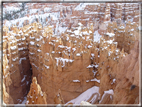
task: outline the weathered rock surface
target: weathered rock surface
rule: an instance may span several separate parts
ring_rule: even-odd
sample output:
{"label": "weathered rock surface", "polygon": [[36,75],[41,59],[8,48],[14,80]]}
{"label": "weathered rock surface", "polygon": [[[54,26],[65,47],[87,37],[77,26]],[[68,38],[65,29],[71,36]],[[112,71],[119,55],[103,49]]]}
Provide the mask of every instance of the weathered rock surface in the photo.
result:
{"label": "weathered rock surface", "polygon": [[[28,93],[28,92],[30,80],[30,75],[31,77],[29,70],[30,72],[30,68],[27,58],[28,60],[28,53],[25,51],[22,50],[27,49],[26,47],[24,48],[22,47],[26,46],[22,44],[24,44],[24,39],[21,38],[20,34],[13,35],[15,34],[11,32],[9,33],[7,33],[8,29],[5,27],[2,29],[4,30],[3,39],[3,63],[3,81],[5,85],[6,89],[6,92],[12,97],[13,101],[13,103],[20,103],[22,98],[20,98]],[[12,28],[14,32],[18,32],[18,29],[17,29],[13,27],[14,28]]]}
{"label": "weathered rock surface", "polygon": [[3,101],[7,104],[13,104],[14,103],[12,98],[11,97],[6,91],[5,84],[3,84],[3,99],[4,97]]}
{"label": "weathered rock surface", "polygon": [[61,90],[59,89],[57,94],[54,98],[54,103],[57,104],[65,104],[64,100],[61,93]]}
{"label": "weathered rock surface", "polygon": [[27,99],[26,104],[47,104],[46,99],[46,95],[44,91],[43,93],[39,84],[37,84],[37,82],[36,77],[33,77],[32,82],[30,86],[30,90],[27,96]]}
{"label": "weathered rock surface", "polygon": [[138,104],[139,102],[139,80],[138,82],[139,78],[139,73],[140,75],[139,66],[139,41],[136,41],[134,47],[130,52],[130,54],[126,56],[127,57],[121,59],[120,63],[115,67],[116,69],[111,71],[115,72],[116,77],[116,81],[118,80],[117,84],[114,90],[114,97],[113,104],[123,104],[125,102],[127,104],[135,104],[133,103]]}
{"label": "weathered rock surface", "polygon": [[[30,24],[25,20],[23,28],[17,28],[16,26],[12,26],[9,31],[8,27],[3,26],[3,75],[4,89],[3,99],[6,104],[21,103],[23,99],[23,96],[27,96],[27,104],[64,104],[73,99],[94,86],[98,86],[99,88],[98,92],[92,94],[87,101],[92,104],[139,104],[139,40],[138,19],[132,14],[126,14],[127,20],[123,16],[124,8],[128,6],[130,9],[130,6],[121,4],[114,4],[103,3],[98,5],[87,5],[83,8],[87,11],[80,10],[82,4],[70,6],[66,3],[66,8],[57,9],[57,7],[50,11],[55,12],[60,11],[61,16],[60,21],[65,22],[62,26],[68,27],[63,34],[59,30],[55,31],[55,27],[60,27],[55,23],[59,22],[52,17],[48,19],[46,16],[46,21],[53,26],[44,26],[40,23],[40,19],[36,19],[38,23],[35,22]],[[34,4],[33,8],[41,7],[41,5]],[[126,20],[126,25],[122,24],[122,19]],[[134,18],[135,22],[133,23],[129,21]],[[136,12],[139,9],[134,7]],[[86,20],[89,14],[90,18]],[[131,11],[132,8],[129,10],[125,12]],[[32,83],[30,86],[31,80],[32,78]],[[57,31],[56,35],[53,34]],[[71,15],[71,21],[69,19]],[[93,18],[93,17],[95,17],[95,22]],[[70,104],[74,104],[71,101]],[[101,33],[102,37],[99,36]]]}

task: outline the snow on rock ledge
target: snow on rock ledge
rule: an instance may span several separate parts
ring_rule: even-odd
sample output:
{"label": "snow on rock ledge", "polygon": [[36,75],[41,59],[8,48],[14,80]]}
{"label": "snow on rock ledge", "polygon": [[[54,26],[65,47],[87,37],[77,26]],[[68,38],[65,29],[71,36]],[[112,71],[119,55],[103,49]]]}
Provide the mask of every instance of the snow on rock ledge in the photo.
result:
{"label": "snow on rock ledge", "polygon": [[[90,99],[92,96],[92,95],[96,93],[100,96],[99,91],[99,87],[95,86],[91,87],[93,88],[90,88],[84,92],[76,98],[66,103],[66,104],[70,103],[77,104],[81,105],[79,104],[83,101],[86,101]],[[99,98],[94,95],[92,99],[93,100],[97,100],[95,99]]]}

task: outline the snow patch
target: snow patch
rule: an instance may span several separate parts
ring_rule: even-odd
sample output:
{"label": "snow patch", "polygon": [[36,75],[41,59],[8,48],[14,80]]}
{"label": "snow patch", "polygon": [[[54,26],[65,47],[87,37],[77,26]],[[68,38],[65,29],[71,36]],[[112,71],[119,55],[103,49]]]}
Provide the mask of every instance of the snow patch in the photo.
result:
{"label": "snow patch", "polygon": [[94,32],[94,41],[96,42],[100,42],[100,38],[102,37],[98,32],[98,30]]}
{"label": "snow patch", "polygon": [[81,56],[81,54],[79,53],[77,53],[76,56]]}
{"label": "snow patch", "polygon": [[91,81],[95,81],[99,83],[100,83],[100,80],[99,80],[95,78],[90,80]]}
{"label": "snow patch", "polygon": [[112,33],[108,33],[107,31],[106,35],[110,36],[108,37],[112,37],[116,34]]}
{"label": "snow patch", "polygon": [[17,47],[18,46],[11,46],[11,50],[15,50]]}
{"label": "snow patch", "polygon": [[117,79],[113,79],[112,83],[110,84],[114,84],[116,80]]}
{"label": "snow patch", "polygon": [[77,6],[76,7],[74,10],[78,11],[79,10],[84,10],[87,5],[101,5],[98,3],[81,3]]}
{"label": "snow patch", "polygon": [[93,68],[93,65],[90,65],[86,68]]}
{"label": "snow patch", "polygon": [[73,82],[81,82],[78,80],[73,80]]}
{"label": "snow patch", "polygon": [[66,104],[71,103],[75,104],[79,104],[83,101],[87,101],[94,93],[98,93],[100,96],[99,91],[99,87],[95,86],[91,88],[90,88],[84,92],[76,98],[66,103]]}
{"label": "snow patch", "polygon": [[20,81],[23,82],[25,81],[27,75],[24,75],[23,79]]}
{"label": "snow patch", "polygon": [[16,61],[18,58],[17,56],[16,58],[12,58],[12,61]]}
{"label": "snow patch", "polygon": [[107,91],[104,91],[104,93],[100,101],[98,102],[101,103],[106,93],[107,94],[113,95],[114,93],[113,89],[111,89]]}
{"label": "snow patch", "polygon": [[44,8],[44,12],[50,12],[51,8],[46,8],[48,7]]}
{"label": "snow patch", "polygon": [[45,69],[49,69],[49,66],[45,65],[43,65],[47,68]]}
{"label": "snow patch", "polygon": [[20,65],[22,61],[22,60],[26,60],[26,57],[22,57],[24,58],[20,58],[19,63]]}
{"label": "snow patch", "polygon": [[34,45],[35,42],[31,41],[30,40],[30,44],[33,45]]}
{"label": "snow patch", "polygon": [[61,61],[63,62],[63,66],[61,67],[64,67],[65,66],[65,62],[73,62],[74,60],[62,58],[63,57],[59,57],[57,58],[56,56],[55,58],[57,61],[56,65],[58,66],[58,62]]}

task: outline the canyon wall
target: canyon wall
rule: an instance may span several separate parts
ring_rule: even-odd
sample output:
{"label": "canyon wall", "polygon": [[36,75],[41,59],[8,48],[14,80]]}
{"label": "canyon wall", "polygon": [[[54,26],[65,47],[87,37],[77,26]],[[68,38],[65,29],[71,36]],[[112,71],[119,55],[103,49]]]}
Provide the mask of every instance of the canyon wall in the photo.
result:
{"label": "canyon wall", "polygon": [[[11,96],[13,100],[13,103],[19,103],[21,102],[23,98],[20,98],[25,95],[26,95],[27,92],[28,94],[28,90],[30,87],[31,74],[29,61],[28,59],[27,46],[25,42],[25,36],[20,35],[20,33],[18,34],[16,34],[16,32],[20,32],[19,29],[16,29],[12,32],[6,33],[8,32],[8,28],[7,27],[3,27],[3,81],[5,85],[6,89],[6,92],[10,94],[8,95]],[[13,28],[14,30],[14,27]],[[5,99],[4,100],[5,102]]]}
{"label": "canyon wall", "polygon": [[[94,104],[139,104],[139,37],[138,8],[134,7],[138,5],[125,5],[114,3],[110,4],[106,3],[101,4],[92,6],[93,5],[88,5],[84,8],[86,11],[85,13],[81,10],[78,11],[79,7],[74,6],[74,11],[70,6],[67,8],[63,8],[60,13],[63,18],[60,19],[60,21],[65,22],[65,26],[69,28],[64,31],[66,32],[56,35],[54,29],[59,26],[49,26],[51,25],[43,26],[37,18],[37,22],[31,23],[25,22],[23,27],[19,27],[13,25],[9,28],[3,25],[3,88],[4,92],[3,97],[5,104],[12,104],[21,103],[24,98],[23,96],[27,96],[27,100],[26,104],[64,104],[73,99],[77,97],[84,92],[90,88],[94,86],[99,86],[99,91],[98,96],[94,102],[92,102],[91,97],[87,102]],[[49,24],[53,25],[59,21],[51,19]],[[69,23],[66,17],[70,16],[76,16],[79,18],[71,18]],[[105,94],[106,91],[111,89],[114,94]],[[88,13],[90,15],[90,19],[87,21],[83,21],[88,17]],[[135,14],[131,14],[132,8],[134,8]],[[90,10],[94,9],[92,16],[88,10],[92,11]],[[124,25],[123,19],[127,21]],[[95,21],[92,21],[93,17],[95,17]],[[134,22],[131,22],[132,17]],[[72,21],[77,22],[72,24]],[[121,13],[128,13],[125,15]],[[49,22],[48,18],[46,21]]]}
{"label": "canyon wall", "polygon": [[[30,70],[32,67],[32,77],[36,77],[38,82],[33,82],[39,85],[37,86],[42,88],[39,90],[45,93],[47,99],[44,98],[44,102],[50,104],[54,104],[54,98],[58,90],[61,90],[63,98],[65,103],[70,100],[75,98],[83,92],[95,85],[100,87],[99,93],[102,97],[104,91],[110,89],[117,89],[117,84],[115,84],[116,79],[115,76],[119,78],[115,72],[116,72],[117,65],[120,69],[120,64],[123,58],[129,54],[125,52],[125,50],[117,47],[125,35],[121,34],[120,38],[117,38],[117,32],[113,33],[108,32],[110,25],[107,29],[107,33],[100,39],[100,43],[92,41],[93,35],[93,24],[90,24],[90,29],[86,28],[80,23],[78,23],[78,27],[75,27],[70,30],[66,30],[60,37],[53,35],[53,31],[51,26],[49,26],[42,28],[41,24],[37,23],[33,23],[32,25],[28,25],[23,27],[23,28],[16,32],[16,28],[12,27],[13,32],[12,34],[17,36],[11,36],[7,38],[10,42],[9,43],[5,42],[4,49],[6,48],[6,44],[12,44],[8,47],[13,51],[10,55],[14,54],[16,56],[12,57],[13,56],[7,57],[4,53],[4,66],[4,71],[6,68],[7,64],[12,63],[15,67],[18,63],[19,65],[18,69],[14,72],[19,71],[17,75],[16,81],[12,80],[12,75],[5,74],[11,70],[4,72],[4,82],[8,88],[10,85],[10,83],[14,83],[13,85],[17,86],[17,90],[21,90],[25,94],[24,88],[29,87],[27,82],[30,77],[31,79],[31,74]],[[26,83],[27,87],[22,88],[20,82],[24,82],[27,79]],[[20,36],[23,41],[23,45],[21,47],[22,42],[18,43],[16,41]],[[33,94],[32,90],[34,89],[32,84],[30,90],[28,97]],[[10,96],[19,97],[10,93],[7,88],[7,91]],[[42,100],[38,102],[34,101],[34,104],[39,104]],[[135,41],[136,34],[131,40]],[[13,92],[16,88],[10,87]],[[133,48],[133,43],[129,46]],[[11,76],[11,79],[6,77]],[[23,67],[24,71],[20,69]],[[21,75],[22,73],[28,75]],[[32,101],[28,100],[29,102],[33,103]],[[136,85],[139,84],[135,81]],[[129,43],[126,40],[125,43]],[[20,51],[24,49],[26,51]],[[21,77],[24,76],[21,81]],[[17,81],[18,77],[20,81]],[[18,94],[22,97],[23,95]],[[114,42],[118,40],[119,42]],[[8,59],[9,57],[9,63],[8,63]],[[132,80],[134,81],[134,76]],[[138,74],[135,75],[138,76]]]}

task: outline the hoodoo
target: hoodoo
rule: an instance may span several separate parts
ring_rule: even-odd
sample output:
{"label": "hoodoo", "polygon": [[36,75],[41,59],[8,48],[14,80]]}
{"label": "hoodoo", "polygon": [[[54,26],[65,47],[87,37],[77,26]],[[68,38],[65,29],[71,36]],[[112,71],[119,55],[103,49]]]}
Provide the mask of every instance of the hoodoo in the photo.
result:
{"label": "hoodoo", "polygon": [[[139,74],[139,62],[140,58],[139,49],[139,30],[138,10],[139,12],[138,4],[120,3],[53,3],[53,5],[38,3],[27,3],[25,6],[25,10],[20,10],[25,16],[20,16],[14,20],[7,19],[8,17],[4,17],[6,20],[3,27],[3,102],[7,104],[51,104],[74,105],[78,104],[82,105],[103,104],[139,104]],[[22,4],[4,3],[4,10],[5,14],[9,14],[7,8],[20,5]],[[132,15],[132,9],[136,12]],[[30,7],[29,11],[26,9]],[[16,13],[14,14],[21,15]]]}

